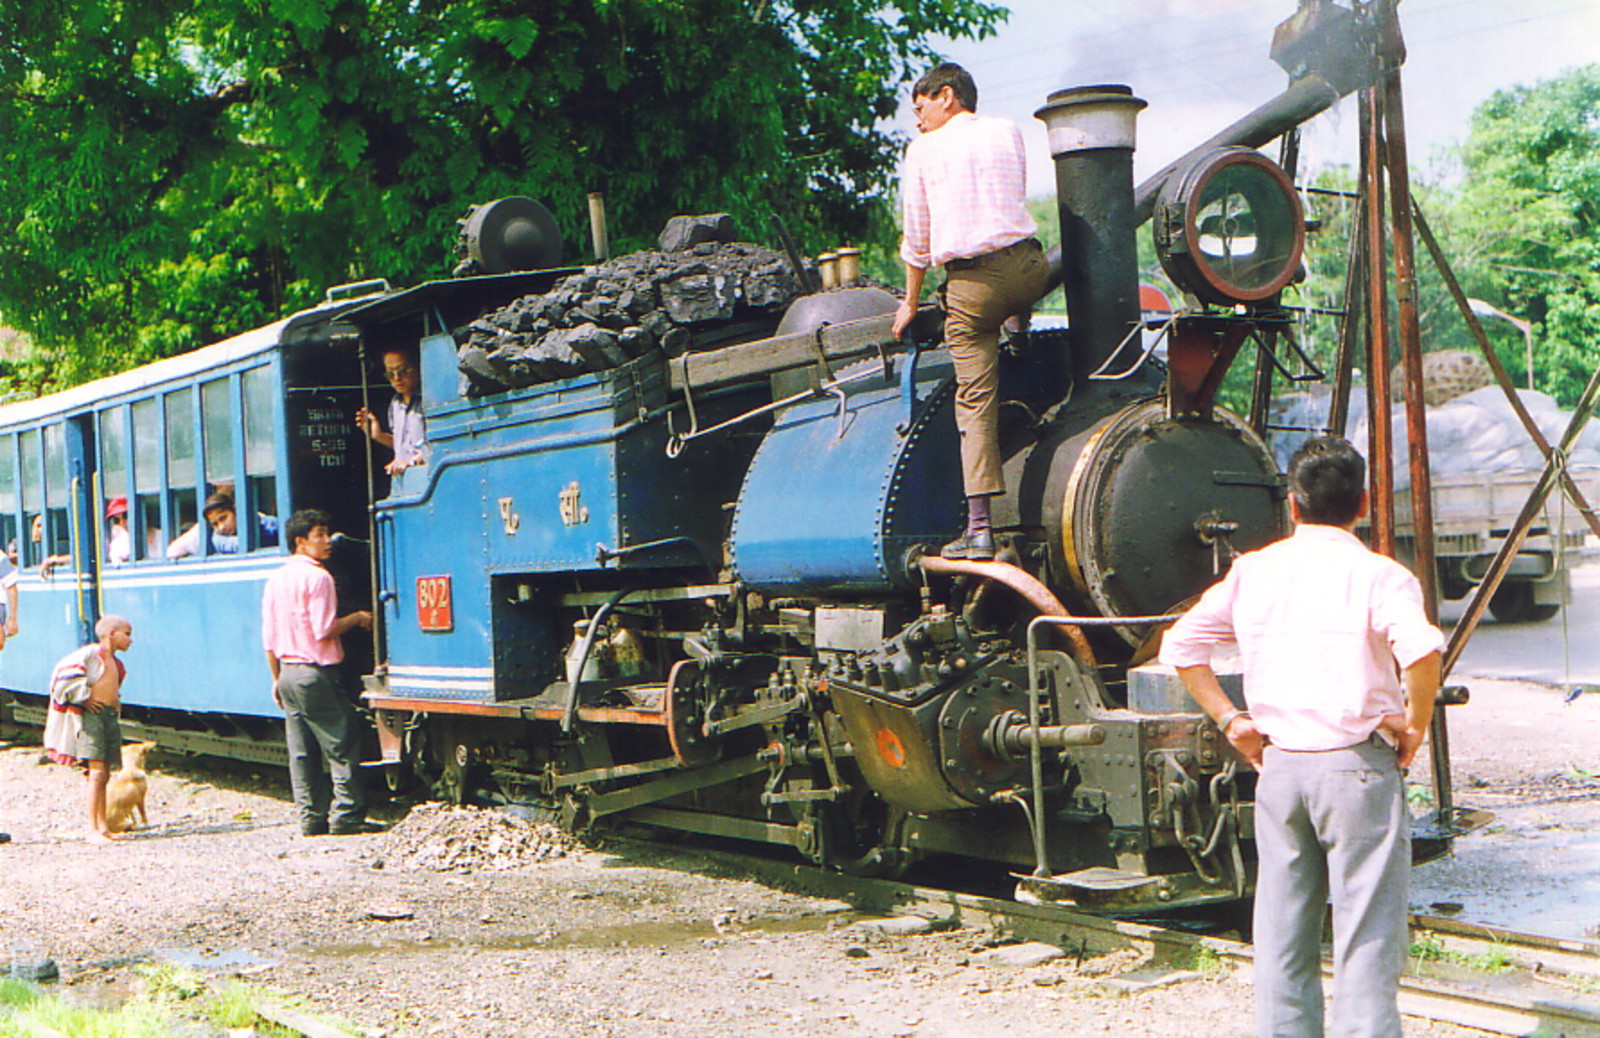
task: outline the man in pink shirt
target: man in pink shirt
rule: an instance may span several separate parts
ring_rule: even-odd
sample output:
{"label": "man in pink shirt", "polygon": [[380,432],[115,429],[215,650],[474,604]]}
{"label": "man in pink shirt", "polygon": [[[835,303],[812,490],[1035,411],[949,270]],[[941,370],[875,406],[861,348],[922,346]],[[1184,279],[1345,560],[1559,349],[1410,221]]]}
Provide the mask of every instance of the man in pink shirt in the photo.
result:
{"label": "man in pink shirt", "polygon": [[[1290,460],[1290,514],[1298,525],[1292,536],[1235,560],[1229,572],[1167,634],[1160,653],[1240,755],[1261,771],[1254,805],[1258,868],[1254,924],[1257,1029],[1262,1038],[1324,1034],[1320,955],[1325,906],[1333,902],[1334,1032],[1342,1036],[1399,1038],[1398,981],[1406,959],[1410,827],[1402,776],[1428,731],[1439,682],[1442,635],[1427,617],[1419,583],[1400,563],[1369,551],[1352,532],[1367,507],[1364,460],[1346,441],[1326,435],[1309,440]],[[1237,642],[1243,664],[1245,710],[1232,704],[1209,664],[1213,645]]]}
{"label": "man in pink shirt", "polygon": [[1025,315],[1046,290],[1049,270],[1025,204],[1025,152],[1021,132],[1007,120],[976,115],[977,89],[967,70],[946,62],[925,73],[913,87],[913,104],[921,137],[909,144],[902,170],[903,235],[900,253],[906,269],[905,296],[893,321],[894,336],[901,338],[915,316],[927,270],[944,266],[945,341],[955,366],[957,385],[955,403],[968,508],[967,533],[942,551],[949,558],[989,559],[994,553],[989,504],[991,496],[1005,491],[998,440],[998,345],[1001,326],[1014,315]]}
{"label": "man in pink shirt", "polygon": [[274,699],[285,712],[291,784],[304,836],[366,832],[363,801],[353,770],[360,735],[355,712],[334,668],[345,658],[340,637],[353,627],[372,628],[372,613],[360,610],[338,617],[335,583],[323,564],[332,552],[331,516],[319,510],[299,510],[290,517],[285,534],[295,553],[267,582],[262,602],[263,642],[272,679]]}

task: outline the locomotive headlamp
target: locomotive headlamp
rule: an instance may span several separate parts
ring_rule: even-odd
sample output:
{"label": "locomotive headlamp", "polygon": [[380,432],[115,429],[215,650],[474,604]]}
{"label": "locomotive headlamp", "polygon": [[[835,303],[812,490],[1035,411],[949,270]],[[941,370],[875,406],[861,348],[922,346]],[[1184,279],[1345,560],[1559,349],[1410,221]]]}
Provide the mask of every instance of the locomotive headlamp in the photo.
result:
{"label": "locomotive headlamp", "polygon": [[1304,213],[1290,179],[1278,165],[1254,150],[1225,147],[1208,153],[1171,178],[1162,193],[1154,230],[1156,248],[1165,271],[1179,287],[1207,302],[1225,305],[1259,302],[1277,294],[1298,272],[1304,244]]}

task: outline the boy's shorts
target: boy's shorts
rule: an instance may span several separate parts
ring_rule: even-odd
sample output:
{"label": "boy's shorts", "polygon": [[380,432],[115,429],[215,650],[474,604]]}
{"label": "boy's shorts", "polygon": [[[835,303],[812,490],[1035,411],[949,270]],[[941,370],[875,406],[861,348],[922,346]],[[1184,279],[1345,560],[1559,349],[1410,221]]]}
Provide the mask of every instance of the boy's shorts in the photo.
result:
{"label": "boy's shorts", "polygon": [[107,761],[113,770],[119,768],[122,742],[118,710],[114,708],[104,708],[92,713],[86,710],[82,715],[82,730],[79,736],[76,755],[80,761]]}

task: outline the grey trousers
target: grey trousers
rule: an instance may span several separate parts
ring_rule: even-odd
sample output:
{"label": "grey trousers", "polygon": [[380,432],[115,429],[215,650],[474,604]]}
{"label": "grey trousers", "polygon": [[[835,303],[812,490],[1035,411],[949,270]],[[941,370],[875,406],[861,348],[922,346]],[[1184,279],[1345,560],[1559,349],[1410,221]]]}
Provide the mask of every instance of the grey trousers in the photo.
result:
{"label": "grey trousers", "polygon": [[1256,1016],[1259,1038],[1319,1038],[1325,1033],[1320,961],[1325,906],[1332,901],[1334,989],[1330,1034],[1348,1038],[1398,1038],[1402,1033],[1397,1001],[1399,977],[1407,959],[1407,911],[1410,861],[1409,818],[1396,751],[1379,741],[1371,740],[1346,749],[1308,753],[1267,748],[1257,792],[1255,822],[1259,864],[1254,920]]}
{"label": "grey trousers", "polygon": [[321,667],[301,664],[283,664],[276,685],[285,710],[285,730],[292,790],[303,831],[326,831],[331,817],[333,828],[361,823],[365,808],[354,770],[358,733],[354,708],[331,672]]}

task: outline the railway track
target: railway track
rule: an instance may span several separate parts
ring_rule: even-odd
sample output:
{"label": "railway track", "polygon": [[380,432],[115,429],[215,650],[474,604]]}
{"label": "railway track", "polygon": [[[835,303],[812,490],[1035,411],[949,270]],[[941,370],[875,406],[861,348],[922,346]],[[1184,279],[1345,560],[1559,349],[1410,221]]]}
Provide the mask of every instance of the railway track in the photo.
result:
{"label": "railway track", "polygon": [[[1407,1016],[1526,1038],[1600,1038],[1600,942],[1558,939],[1430,916],[1411,916],[1414,959],[1401,983],[1400,1007]],[[1156,963],[1186,970],[1205,957],[1246,973],[1253,967],[1252,947],[1241,941],[1153,925],[1094,916],[1061,905],[1023,903],[995,897],[845,875],[730,851],[699,848],[700,852],[777,884],[847,901],[869,914],[922,916],[940,927],[980,927],[1025,940],[1055,944],[1071,957],[1136,949]],[[1325,983],[1332,972],[1324,963]]]}
{"label": "railway track", "polygon": [[[1490,1033],[1534,1038],[1600,1038],[1600,942],[1549,937],[1440,917],[1411,915],[1413,960],[1402,982],[1400,1004],[1405,1015],[1475,1028]],[[866,913],[922,916],[943,927],[977,927],[1059,946],[1070,955],[1103,954],[1131,948],[1147,954],[1155,962],[1186,970],[1203,956],[1247,973],[1253,966],[1251,947],[1239,940],[1086,914],[1061,905],[1021,903],[1000,897],[838,874],[795,862],[700,846],[696,852],[781,886],[847,901]],[[34,719],[21,707],[16,718],[26,724]],[[254,763],[281,763],[269,758]]]}

